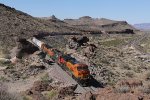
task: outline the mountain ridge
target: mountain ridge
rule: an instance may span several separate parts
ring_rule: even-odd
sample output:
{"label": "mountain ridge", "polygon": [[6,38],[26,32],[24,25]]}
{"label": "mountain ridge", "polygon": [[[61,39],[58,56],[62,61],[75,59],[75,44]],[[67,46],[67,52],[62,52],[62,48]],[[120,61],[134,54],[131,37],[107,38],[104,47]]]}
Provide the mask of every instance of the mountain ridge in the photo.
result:
{"label": "mountain ridge", "polygon": [[79,19],[64,19],[63,21],[80,29],[87,30],[87,31],[90,30],[88,31],[92,30],[95,31],[93,30],[98,31],[106,31],[108,33],[116,33],[114,32],[119,33],[119,32],[121,33],[126,32],[124,33],[128,33],[130,29],[131,34],[132,33],[134,33],[133,31],[137,30],[132,26],[130,25],[125,21],[117,21],[104,18],[92,18],[89,16],[82,16],[84,17],[80,17]]}
{"label": "mountain ridge", "polygon": [[138,24],[134,24],[134,27],[138,29],[145,30],[150,30],[150,23],[140,23]]}

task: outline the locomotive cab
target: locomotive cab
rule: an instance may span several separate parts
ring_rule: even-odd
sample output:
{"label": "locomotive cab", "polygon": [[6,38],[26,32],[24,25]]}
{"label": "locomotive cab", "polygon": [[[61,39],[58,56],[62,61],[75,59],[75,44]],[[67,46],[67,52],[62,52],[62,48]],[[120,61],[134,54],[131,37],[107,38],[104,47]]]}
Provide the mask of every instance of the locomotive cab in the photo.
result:
{"label": "locomotive cab", "polygon": [[66,64],[67,68],[71,70],[72,74],[72,77],[78,81],[80,84],[81,82],[81,85],[88,83],[88,81],[90,78],[90,72],[87,65],[85,64],[83,64],[78,61],[74,58],[69,55],[61,55],[59,58],[59,62],[63,64],[65,64],[66,61]]}
{"label": "locomotive cab", "polygon": [[81,64],[80,63],[77,67],[78,77],[84,79],[88,78],[88,77],[90,74],[89,70],[87,65]]}
{"label": "locomotive cab", "polygon": [[75,74],[77,75],[75,75],[77,79],[79,82],[79,84],[80,82],[82,86],[87,86],[88,82],[89,84],[90,76],[90,72],[87,65],[83,64],[79,64],[76,66],[76,70],[77,70]]}

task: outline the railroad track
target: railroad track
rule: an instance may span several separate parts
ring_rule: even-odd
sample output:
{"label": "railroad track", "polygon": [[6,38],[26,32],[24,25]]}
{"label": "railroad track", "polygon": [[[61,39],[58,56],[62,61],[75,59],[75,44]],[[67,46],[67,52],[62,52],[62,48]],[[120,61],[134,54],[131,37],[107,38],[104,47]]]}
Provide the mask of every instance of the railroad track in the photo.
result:
{"label": "railroad track", "polygon": [[127,45],[129,46],[133,46],[134,47],[139,51],[144,54],[145,52],[141,46],[139,45],[141,41],[142,41],[147,38],[150,37],[150,33],[146,33],[142,35],[137,37],[129,42]]}
{"label": "railroad track", "polygon": [[87,92],[92,91],[90,92],[95,92],[97,90],[93,87],[83,87]]}
{"label": "railroad track", "polygon": [[[77,92],[79,92],[83,93],[91,91],[92,92],[96,92],[97,88],[93,87],[94,86],[89,86],[85,87],[81,85],[73,78],[72,78],[70,73],[66,70],[62,69],[63,68],[61,66],[56,63],[57,66],[58,65],[59,69],[60,69],[62,70],[59,70],[60,71],[63,73],[68,75],[68,77],[65,77],[61,74],[59,75],[65,78],[63,79],[67,78],[68,81],[69,79],[70,83],[72,79],[74,82],[72,82],[78,85],[77,90]],[[57,70],[58,70],[58,68],[56,68]],[[55,68],[56,67],[57,67],[56,65]],[[70,80],[70,78],[71,78],[71,79]]]}
{"label": "railroad track", "polygon": [[149,36],[149,35],[150,34],[146,33],[137,38],[132,42],[131,41],[131,45],[137,45],[143,40]]}
{"label": "railroad track", "polygon": [[[86,92],[90,92],[88,91],[95,92],[97,89],[95,87],[91,86],[83,87],[85,86],[79,85],[81,84],[77,82],[77,80],[72,77],[72,79],[76,81],[78,85],[78,86],[82,87],[85,91]],[[70,77],[71,75],[68,70],[64,70]]]}

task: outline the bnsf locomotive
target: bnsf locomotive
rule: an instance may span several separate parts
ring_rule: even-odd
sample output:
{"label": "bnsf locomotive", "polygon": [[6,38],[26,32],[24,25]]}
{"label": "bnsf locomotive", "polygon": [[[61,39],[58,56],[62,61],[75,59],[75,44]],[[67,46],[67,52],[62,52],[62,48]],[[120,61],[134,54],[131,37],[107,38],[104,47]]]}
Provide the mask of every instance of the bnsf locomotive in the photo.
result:
{"label": "bnsf locomotive", "polygon": [[45,53],[54,61],[57,63],[64,69],[64,68],[69,70],[71,72],[72,76],[76,81],[77,79],[77,82],[84,86],[88,84],[90,77],[90,72],[87,65],[82,63],[78,61],[74,58],[67,54],[62,53],[56,49],[49,47],[43,42],[40,41],[34,37],[32,38],[32,42],[36,45]]}

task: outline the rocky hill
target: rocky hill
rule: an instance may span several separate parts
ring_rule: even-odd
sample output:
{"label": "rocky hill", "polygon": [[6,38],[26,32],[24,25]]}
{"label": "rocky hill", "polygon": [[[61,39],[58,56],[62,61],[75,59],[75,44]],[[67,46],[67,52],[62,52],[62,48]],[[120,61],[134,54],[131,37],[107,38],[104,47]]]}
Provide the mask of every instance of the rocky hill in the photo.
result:
{"label": "rocky hill", "polygon": [[150,23],[142,23],[140,24],[134,24],[134,27],[138,29],[145,30],[150,30]]}
{"label": "rocky hill", "polygon": [[[33,17],[27,14],[4,5],[0,3],[0,95],[0,100],[10,100],[10,97],[14,98],[13,94],[15,94],[16,98],[12,100],[23,100],[19,98],[23,98],[29,100],[83,100],[83,98],[86,100],[99,100],[103,99],[110,100],[150,100],[150,63],[149,65],[150,59],[149,53],[150,51],[149,40],[150,34],[146,34],[140,31],[135,35],[136,29],[124,21],[115,21],[103,18],[99,19],[92,18],[88,16],[85,16],[78,19],[66,19],[62,21],[54,16],[50,17],[38,18]],[[50,46],[57,49],[66,54],[70,54],[79,61],[88,65],[92,79],[89,83],[89,87],[82,87],[67,73],[70,71],[63,71],[62,68],[53,61],[34,45],[26,40],[27,39],[33,36],[33,35],[37,35],[41,38],[38,39]],[[89,33],[101,33],[99,34],[87,34]],[[116,34],[109,34],[114,33]],[[60,34],[62,35],[55,35]]]}
{"label": "rocky hill", "polygon": [[29,15],[23,12],[17,10],[13,8],[7,6],[3,4],[0,4],[0,28],[0,44],[1,46],[0,51],[2,51],[6,50],[7,53],[16,43],[16,39],[19,37],[29,38],[30,37],[34,35],[40,34],[41,35],[47,35],[51,33],[56,34],[56,33],[63,34],[86,33],[134,33],[135,28],[134,28],[126,22],[124,21],[115,21],[102,18],[103,19],[95,19],[87,16],[79,18],[80,19],[70,19],[60,20],[54,16],[52,16],[48,18],[44,17],[45,18],[36,18]]}
{"label": "rocky hill", "polygon": [[125,21],[116,21],[103,18],[99,19],[100,18],[92,18],[88,16],[83,16],[85,17],[81,17],[78,19],[65,19],[64,22],[69,23],[67,24],[74,25],[72,26],[82,29],[80,30],[89,31],[99,32],[104,31],[108,33],[135,33],[132,31],[136,30],[135,28],[130,25]]}
{"label": "rocky hill", "polygon": [[7,48],[12,47],[14,46],[16,42],[15,41],[17,37],[22,37],[27,38],[32,36],[36,34],[43,33],[53,33],[51,32],[60,33],[73,33],[78,32],[78,30],[74,28],[69,26],[65,23],[61,21],[50,20],[46,20],[37,18],[35,18],[27,14],[20,11],[16,10],[15,9],[4,5],[5,4],[0,4],[0,44],[1,46],[0,51],[3,48],[9,49]]}

